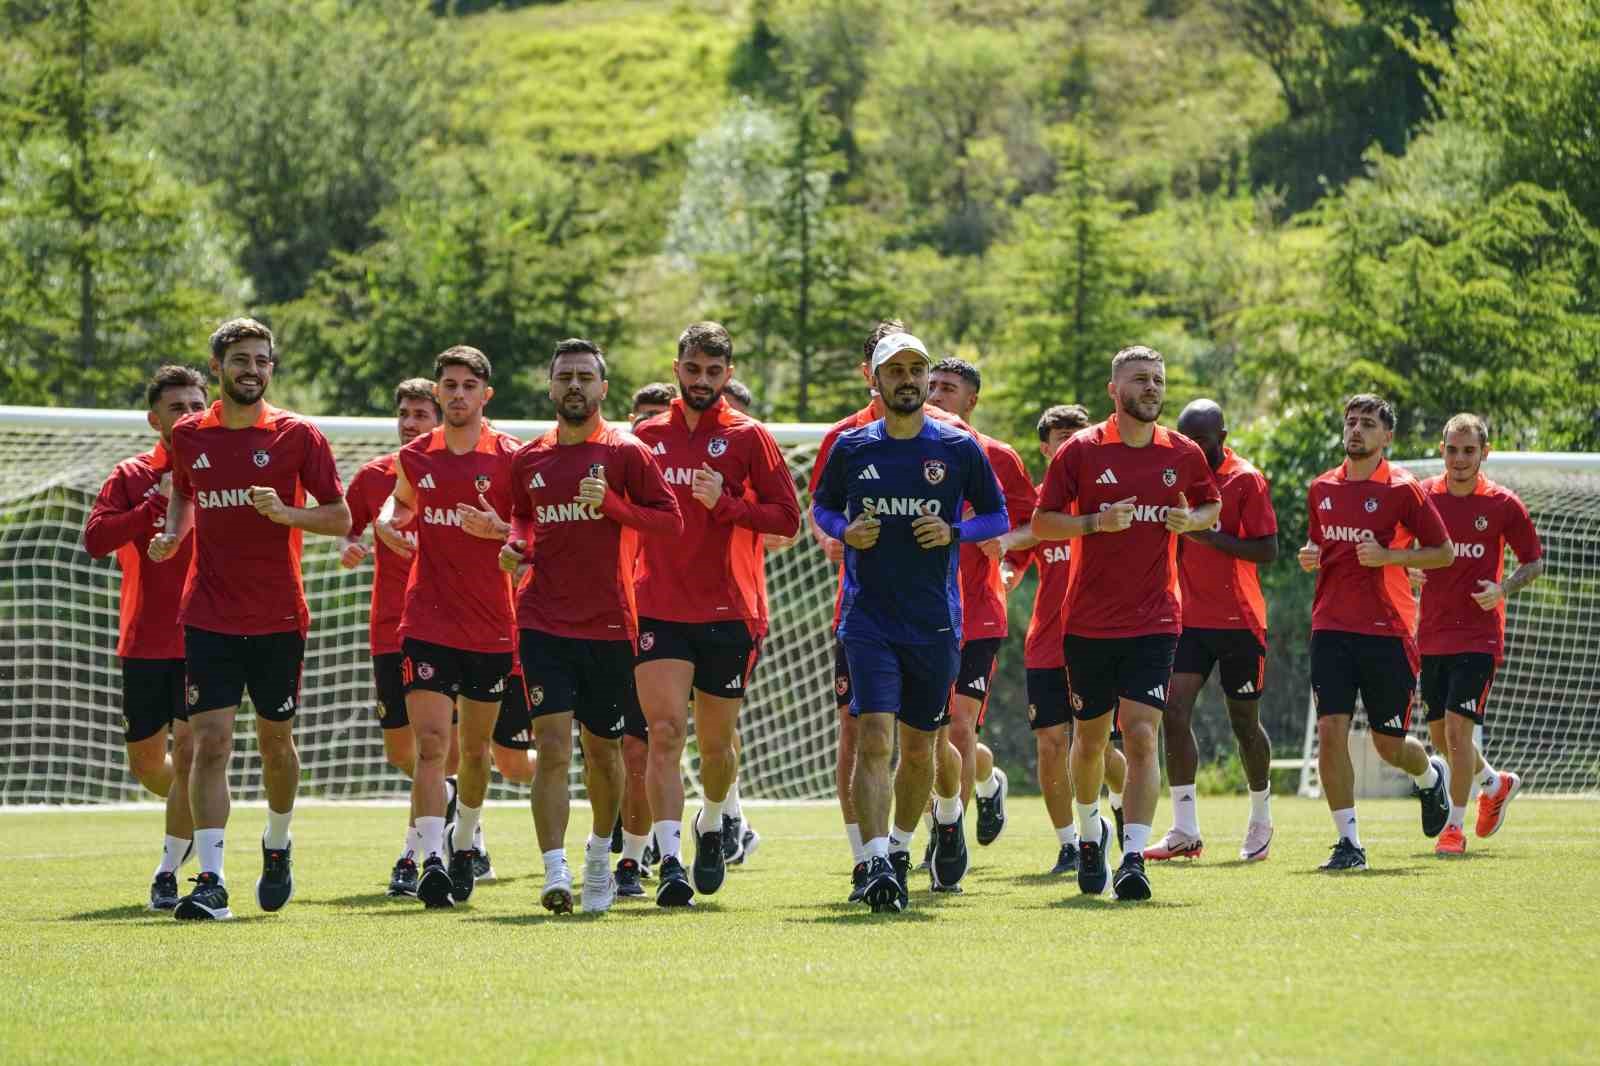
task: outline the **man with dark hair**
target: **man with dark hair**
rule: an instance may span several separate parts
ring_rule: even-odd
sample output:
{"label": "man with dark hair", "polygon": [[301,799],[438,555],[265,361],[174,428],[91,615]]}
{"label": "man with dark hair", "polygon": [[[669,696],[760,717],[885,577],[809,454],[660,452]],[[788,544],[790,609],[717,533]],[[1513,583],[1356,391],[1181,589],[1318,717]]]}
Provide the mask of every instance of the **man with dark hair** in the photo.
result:
{"label": "man with dark hair", "polygon": [[[147,422],[159,435],[153,449],[120,462],[101,488],[83,530],[85,548],[94,559],[114,554],[122,572],[118,656],[121,661],[124,735],[129,769],[145,788],[166,800],[166,829],[161,858],[150,886],[149,908],[171,911],[178,903],[177,869],[192,851],[192,824],[188,788],[193,745],[185,705],[185,669],[179,603],[193,546],[192,538],[184,540],[171,565],[157,565],[145,554],[151,539],[165,528],[172,483],[171,437],[177,420],[206,408],[205,378],[191,367],[170,365],[157,370],[146,388]],[[168,755],[167,731],[171,727],[173,751]]]}
{"label": "man with dark hair", "polygon": [[[1514,493],[1484,477],[1481,468],[1490,451],[1487,426],[1478,415],[1463,412],[1445,422],[1440,448],[1445,470],[1420,486],[1439,512],[1454,549],[1454,563],[1427,576],[1418,571],[1413,577],[1422,587],[1417,637],[1421,660],[1421,691],[1434,750],[1448,754],[1450,811],[1434,851],[1442,857],[1465,854],[1464,824],[1466,807],[1474,780],[1480,785],[1475,835],[1485,839],[1499,830],[1508,804],[1520,792],[1521,777],[1489,767],[1476,746],[1473,730],[1482,725],[1493,679],[1504,654],[1505,601],[1543,574],[1545,566],[1540,539],[1524,504]],[[1516,555],[1519,566],[1509,577],[1504,576],[1505,549],[1509,546]]]}
{"label": "man with dark hair", "polygon": [[[642,574],[638,583],[638,660],[635,670],[640,704],[649,724],[647,784],[661,861],[656,902],[662,906],[689,906],[696,891],[715,894],[724,879],[724,805],[737,774],[736,726],[739,709],[759,652],[761,602],[749,576],[764,533],[793,536],[799,525],[799,505],[792,476],[773,436],[760,423],[731,409],[721,395],[734,366],[731,340],[721,325],[702,321],[684,330],[673,366],[681,394],[664,414],[637,423],[633,431],[649,448],[677,498],[684,525],[680,536],[641,537]],[[697,819],[693,886],[681,862],[683,785],[680,765],[691,695],[705,804]]]}
{"label": "man with dark hair", "polygon": [[1180,538],[1178,562],[1184,615],[1164,717],[1164,734],[1174,825],[1158,843],[1144,850],[1146,859],[1199,858],[1203,852],[1195,780],[1199,755],[1191,723],[1195,702],[1213,670],[1217,668],[1232,730],[1237,740],[1249,790],[1251,810],[1239,856],[1245,862],[1266,860],[1273,833],[1269,804],[1271,744],[1260,722],[1259,701],[1264,690],[1266,654],[1266,606],[1255,567],[1277,559],[1277,522],[1265,476],[1226,446],[1227,430],[1223,411],[1213,400],[1196,399],[1181,412],[1176,428],[1200,446],[1217,482],[1222,501],[1220,516],[1213,528],[1189,532]]}
{"label": "man with dark hair", "polygon": [[[225,322],[211,337],[211,371],[219,380],[222,397],[205,412],[185,416],[172,430],[173,488],[165,531],[151,539],[146,553],[157,562],[169,561],[192,526],[195,546],[182,598],[188,713],[194,744],[190,791],[200,872],[194,889],[172,911],[178,920],[231,919],[223,871],[224,831],[230,811],[228,771],[233,749],[235,718],[247,690],[256,713],[256,732],[268,809],[262,844],[263,872],[256,884],[256,900],[264,911],[279,911],[293,895],[290,825],[301,772],[291,727],[298,708],[306,636],[310,622],[300,571],[300,548],[304,531],[340,538],[349,530],[350,515],[331,448],[311,422],[264,402],[277,362],[271,330],[250,318]],[[319,504],[303,507],[307,493]]]}
{"label": "man with dark hair", "polygon": [[1158,425],[1166,390],[1163,356],[1152,349],[1134,346],[1116,354],[1107,389],[1116,406],[1112,417],[1073,436],[1051,459],[1033,519],[1032,533],[1044,542],[1081,538],[1066,599],[1063,649],[1076,720],[1070,769],[1076,800],[1080,853],[1077,874],[1080,891],[1095,895],[1105,892],[1110,827],[1098,811],[1104,752],[1114,722],[1122,727],[1127,763],[1125,847],[1112,887],[1119,900],[1146,900],[1152,894],[1141,854],[1149,839],[1159,784],[1157,735],[1181,624],[1174,537],[1214,523],[1221,501],[1204,454],[1192,440]]}
{"label": "man with dark hair", "polygon": [[[476,348],[455,346],[437,356],[435,394],[444,412],[444,424],[414,439],[396,453],[394,488],[374,524],[375,534],[395,552],[414,557],[399,626],[406,711],[418,744],[412,781],[412,809],[423,858],[415,895],[429,908],[467,902],[473,892],[482,851],[474,844],[488,784],[490,748],[509,688],[516,683],[511,579],[499,569],[499,549],[510,526],[499,516],[510,513],[511,459],[521,442],[490,427],[483,413],[493,394],[490,361]],[[458,716],[460,757],[456,821],[447,839],[445,767],[453,718]],[[402,531],[415,520],[415,547]]]}
{"label": "man with dark hair", "polygon": [[739,380],[731,378],[724,385],[724,396],[728,403],[737,411],[742,414],[751,415],[751,409],[754,403],[754,397],[749,387]]}
{"label": "man with dark hair", "polygon": [[683,529],[678,504],[647,449],[635,436],[612,428],[599,415],[607,390],[603,352],[588,341],[569,340],[557,345],[550,369],[549,395],[558,416],[557,427],[519,449],[512,462],[511,532],[500,556],[501,568],[511,572],[526,559],[533,574],[518,592],[517,611],[521,657],[526,672],[539,757],[532,813],[547,875],[542,904],[556,914],[573,911],[572,879],[563,844],[570,816],[568,782],[571,764],[573,720],[578,720],[593,822],[586,846],[581,902],[586,913],[607,910],[620,888],[608,865],[612,830],[621,806],[624,776],[620,747],[627,713],[636,700],[632,675],[638,626],[632,598],[635,539],[640,534],[674,537]]}
{"label": "man with dark hair", "polygon": [[[962,662],[951,698],[950,740],[961,754],[961,795],[963,806],[971,803],[975,790],[978,798],[977,841],[985,847],[998,838],[1005,826],[1006,774],[995,765],[991,750],[979,742],[997,655],[1008,631],[1002,563],[1009,549],[1003,536],[980,544],[967,542],[960,548],[960,569],[963,603]],[[1036,490],[1017,451],[1003,442],[977,432],[976,437],[1002,487],[1013,531],[1029,524]],[[979,399],[982,380],[977,368],[964,360],[948,358],[935,363],[929,371],[929,402],[970,424]],[[959,817],[953,826],[935,821],[935,842],[962,832]],[[1027,561],[1020,552],[1010,559],[1011,570],[1020,571]]]}
{"label": "man with dark hair", "polygon": [[[1441,757],[1431,757],[1409,733],[1412,699],[1417,680],[1416,609],[1405,568],[1438,569],[1453,564],[1456,552],[1435,506],[1414,477],[1384,457],[1396,424],[1393,409],[1381,397],[1361,393],[1344,406],[1344,463],[1314,479],[1308,489],[1309,538],[1297,555],[1302,569],[1317,574],[1312,610],[1311,665],[1318,734],[1320,779],[1339,837],[1321,870],[1366,870],[1366,854],[1360,843],[1355,810],[1355,778],[1347,741],[1358,696],[1366,713],[1373,742],[1379,756],[1411,777],[1419,790],[1424,835],[1438,837],[1449,816],[1449,767]],[[1422,546],[1398,547],[1414,540]]]}
{"label": "man with dark hair", "polygon": [[629,422],[633,424],[666,411],[678,394],[676,385],[656,382],[642,386],[632,395]]}
{"label": "man with dark hair", "polygon": [[[1009,529],[1003,497],[983,450],[972,435],[924,416],[930,361],[922,342],[901,332],[882,339],[869,362],[886,409],[885,418],[839,436],[829,454],[812,503],[813,516],[824,533],[846,544],[844,593],[839,634],[849,659],[859,736],[851,791],[866,841],[868,868],[859,897],[875,911],[900,912],[907,906],[908,849],[891,840],[891,764],[897,721],[901,761],[894,778],[892,822],[897,836],[907,841],[926,805],[935,774],[935,745],[948,713],[948,693],[959,666],[962,605],[958,578],[959,544],[965,539],[984,541]],[[957,884],[965,870],[965,842],[958,851],[942,837],[931,861],[934,889]],[[959,783],[937,798],[934,815],[939,825],[959,825]],[[970,500],[975,517],[961,519]]]}

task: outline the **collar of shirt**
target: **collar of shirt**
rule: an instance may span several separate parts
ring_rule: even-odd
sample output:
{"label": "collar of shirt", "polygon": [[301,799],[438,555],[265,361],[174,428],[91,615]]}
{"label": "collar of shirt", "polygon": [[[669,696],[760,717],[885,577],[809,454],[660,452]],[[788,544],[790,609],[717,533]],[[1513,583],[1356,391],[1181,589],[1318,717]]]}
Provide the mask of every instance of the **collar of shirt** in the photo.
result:
{"label": "collar of shirt", "polygon": [[[1102,422],[1103,431],[1102,442],[1108,444],[1123,443],[1120,433],[1118,420],[1115,415]],[[1158,424],[1154,428],[1154,433],[1151,444],[1161,447],[1170,446],[1170,432]]]}
{"label": "collar of shirt", "polygon": [[[257,419],[251,428],[273,429],[282,411],[262,401]],[[199,428],[214,428],[222,425],[221,419],[222,401],[218,400],[213,403],[199,424]]]}
{"label": "collar of shirt", "polygon": [[[1387,459],[1381,459],[1379,464],[1370,477],[1364,480],[1386,484],[1390,483],[1393,479],[1391,467]],[[1347,458],[1337,470],[1336,475],[1337,479],[1343,481],[1353,480],[1349,477],[1349,462]]]}
{"label": "collar of shirt", "polygon": [[[1477,496],[1488,495],[1492,489],[1492,484],[1480,471],[1476,477],[1473,491],[1470,495]],[[1448,472],[1439,474],[1433,485],[1431,491],[1435,494],[1445,495],[1450,493]]]}
{"label": "collar of shirt", "polygon": [[[496,442],[500,435],[486,420],[481,426],[479,437],[473,451],[477,453],[493,453],[496,449]],[[445,437],[445,428],[441,426],[431,431],[428,443],[425,450],[430,453],[447,449]]]}

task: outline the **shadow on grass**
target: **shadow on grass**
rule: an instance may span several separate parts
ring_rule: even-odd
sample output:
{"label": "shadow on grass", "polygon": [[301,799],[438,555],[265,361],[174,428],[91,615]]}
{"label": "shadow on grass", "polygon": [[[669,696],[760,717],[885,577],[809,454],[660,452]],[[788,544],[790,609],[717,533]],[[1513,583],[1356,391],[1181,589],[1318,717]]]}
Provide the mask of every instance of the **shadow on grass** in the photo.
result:
{"label": "shadow on grass", "polygon": [[1160,898],[1138,901],[1120,902],[1110,895],[1092,896],[1078,894],[1036,905],[1035,909],[1056,910],[1060,909],[1102,911],[1106,913],[1129,914],[1147,910],[1188,909],[1197,906],[1193,902],[1169,900]]}
{"label": "shadow on grass", "polygon": [[306,905],[325,907],[358,908],[399,907],[410,901],[407,897],[392,897],[383,891],[366,892],[324,899],[309,899],[304,901]]}
{"label": "shadow on grass", "polygon": [[937,920],[935,915],[913,903],[910,909],[904,912],[875,914],[863,906],[853,905],[849,911],[807,918],[785,918],[784,922],[792,924],[857,926],[867,924],[906,922],[928,922]]}
{"label": "shadow on grass", "polygon": [[171,912],[152,911],[145,906],[136,904],[130,904],[63,916],[58,920],[83,922],[102,921],[126,921],[140,919],[161,918],[172,922]]}
{"label": "shadow on grass", "polygon": [[1417,866],[1384,866],[1360,871],[1326,871],[1314,867],[1289,871],[1291,876],[1313,876],[1334,879],[1345,877],[1363,878],[1368,877],[1405,877],[1418,876],[1424,868]]}
{"label": "shadow on grass", "polygon": [[997,883],[1007,883],[1023,887],[1043,887],[1075,884],[1075,873],[1053,874],[1046,872],[1006,876],[999,875],[989,878],[980,878],[979,880],[993,881]]}

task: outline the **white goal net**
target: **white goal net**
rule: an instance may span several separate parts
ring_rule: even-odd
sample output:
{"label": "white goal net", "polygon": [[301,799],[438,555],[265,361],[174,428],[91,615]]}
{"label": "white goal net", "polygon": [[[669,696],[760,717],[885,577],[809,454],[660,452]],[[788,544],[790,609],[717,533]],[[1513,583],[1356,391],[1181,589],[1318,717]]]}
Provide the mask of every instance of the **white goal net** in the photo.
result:
{"label": "white goal net", "polygon": [[[1490,765],[1519,773],[1528,789],[1555,794],[1600,793],[1600,536],[1600,455],[1553,453],[1491,453],[1484,467],[1485,475],[1515,492],[1527,506],[1544,546],[1547,569],[1535,583],[1507,602],[1506,660],[1496,676],[1479,745]],[[1301,794],[1317,795],[1315,713],[1308,713]],[[1420,478],[1441,472],[1440,459],[1401,463]],[[1413,715],[1414,733],[1427,744],[1424,708],[1418,699]],[[1506,574],[1515,568],[1515,557],[1508,552]],[[1365,728],[1362,714],[1357,715],[1357,728]]]}
{"label": "white goal net", "polygon": [[[120,576],[113,559],[91,560],[82,547],[83,526],[100,486],[118,461],[149,449],[154,437],[142,413],[0,407],[0,804],[109,802],[150,799],[127,771],[122,734],[120,669],[116,656]],[[811,539],[803,535],[791,549],[769,554],[767,568],[771,629],[740,719],[743,745],[742,795],[764,798],[818,798],[832,794],[836,737],[830,632],[835,574]],[[305,588],[313,619],[305,663],[302,710],[296,724],[304,795],[368,798],[404,794],[406,779],[384,763],[368,654],[368,609],[373,567],[339,568],[336,539],[306,536],[303,563]],[[363,462],[396,448],[395,426],[387,419],[314,418],[332,444],[346,484]],[[825,426],[774,425],[805,504],[811,465]],[[252,715],[244,713],[236,727],[235,796],[262,797]],[[549,428],[547,423],[497,422],[500,427],[526,440]],[[527,790],[496,779],[490,795],[502,799],[526,797]],[[691,788],[697,783],[692,735],[684,769]],[[581,795],[581,776],[575,767],[572,790]]]}

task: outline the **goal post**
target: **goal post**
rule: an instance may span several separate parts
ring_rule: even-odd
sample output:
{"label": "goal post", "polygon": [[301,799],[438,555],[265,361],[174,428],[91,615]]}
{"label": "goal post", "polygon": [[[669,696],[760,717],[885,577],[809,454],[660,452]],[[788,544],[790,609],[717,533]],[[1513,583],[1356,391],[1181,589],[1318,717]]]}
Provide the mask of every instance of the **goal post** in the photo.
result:
{"label": "goal post", "polygon": [[[1547,794],[1600,794],[1600,535],[1600,455],[1573,453],[1490,453],[1482,468],[1486,476],[1516,493],[1525,502],[1542,541],[1547,567],[1542,577],[1507,602],[1505,661],[1496,674],[1479,743],[1489,764],[1521,774],[1526,789]],[[1307,715],[1300,793],[1320,796],[1314,708]],[[1398,463],[1420,478],[1441,473],[1443,460],[1436,457]],[[1413,715],[1413,733],[1427,743],[1425,715],[1419,697]],[[1507,574],[1516,566],[1515,557],[1507,551]],[[1355,729],[1366,730],[1364,715],[1357,714]]]}
{"label": "goal post", "polygon": [[[81,544],[83,527],[98,490],[118,461],[149,449],[155,438],[142,412],[0,406],[0,804],[116,802],[150,798],[128,772],[122,736],[120,669],[115,655],[121,578],[113,558],[91,560]],[[741,793],[758,798],[809,799],[832,795],[836,738],[831,630],[836,573],[804,531],[792,547],[768,554],[766,571],[771,628],[741,715]],[[351,571],[338,566],[339,539],[307,535],[304,542],[303,579],[312,617],[296,733],[304,795],[374,799],[404,794],[407,780],[384,762],[368,648],[368,609],[373,570],[370,560]],[[363,462],[397,448],[395,423],[382,418],[311,418],[329,439],[346,485]],[[826,425],[768,423],[790,466],[804,507],[812,461]],[[236,725],[235,795],[245,800],[263,797],[252,715],[244,712]],[[496,420],[496,427],[526,440],[548,430],[553,423]],[[492,798],[526,798],[527,788],[508,785],[495,776]],[[692,733],[684,765],[689,787],[698,784]],[[573,794],[582,795],[581,771],[573,768]]]}

